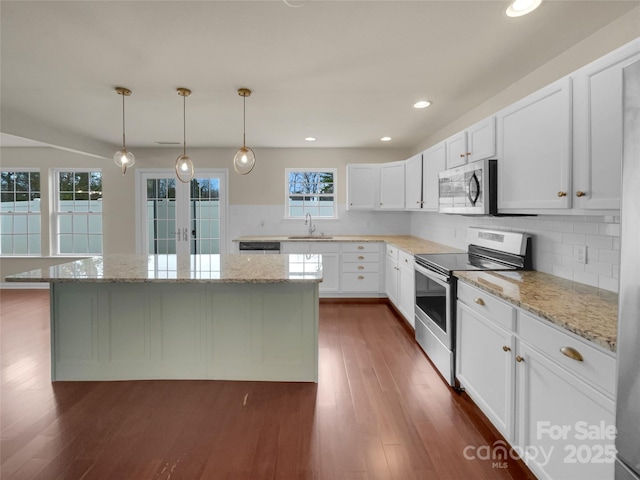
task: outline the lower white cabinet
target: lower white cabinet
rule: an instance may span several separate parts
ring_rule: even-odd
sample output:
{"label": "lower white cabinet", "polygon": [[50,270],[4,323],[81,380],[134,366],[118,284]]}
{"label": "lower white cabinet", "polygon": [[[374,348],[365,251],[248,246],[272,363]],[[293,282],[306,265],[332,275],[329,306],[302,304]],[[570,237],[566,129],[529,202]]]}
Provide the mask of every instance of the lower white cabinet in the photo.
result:
{"label": "lower white cabinet", "polygon": [[456,374],[460,384],[511,445],[537,477],[541,479],[590,479],[605,480],[614,478],[615,438],[615,362],[614,354],[468,284],[458,282]]}
{"label": "lower white cabinet", "polygon": [[414,258],[412,254],[399,249],[393,245],[387,244],[386,249],[385,291],[389,299],[412,327],[415,328],[414,306],[415,304],[415,283]]}
{"label": "lower white cabinet", "polygon": [[341,293],[346,294],[379,294],[382,272],[380,255],[382,243],[376,242],[343,242],[340,247],[341,253]]}

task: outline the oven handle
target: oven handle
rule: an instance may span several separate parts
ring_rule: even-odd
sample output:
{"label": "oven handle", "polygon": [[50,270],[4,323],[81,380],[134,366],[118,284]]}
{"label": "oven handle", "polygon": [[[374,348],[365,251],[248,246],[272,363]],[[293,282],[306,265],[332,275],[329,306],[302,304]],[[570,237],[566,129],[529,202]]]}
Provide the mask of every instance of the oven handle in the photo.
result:
{"label": "oven handle", "polygon": [[426,268],[416,262],[415,265],[415,270],[430,279],[440,284],[445,287],[450,286],[450,279],[443,275]]}

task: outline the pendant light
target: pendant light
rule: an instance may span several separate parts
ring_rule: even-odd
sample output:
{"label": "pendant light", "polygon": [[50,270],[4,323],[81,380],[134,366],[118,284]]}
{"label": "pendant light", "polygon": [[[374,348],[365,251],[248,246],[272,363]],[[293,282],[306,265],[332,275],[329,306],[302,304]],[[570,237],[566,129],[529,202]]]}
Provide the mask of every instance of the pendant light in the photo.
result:
{"label": "pendant light", "polygon": [[122,176],[126,174],[127,168],[132,167],[135,163],[135,156],[126,149],[125,136],[125,97],[132,94],[131,90],[123,87],[116,87],[115,89],[116,93],[122,96],[122,123],[123,127],[122,140],[122,149],[118,151],[114,154],[114,161],[117,166],[121,168],[122,172]]}
{"label": "pendant light", "polygon": [[251,90],[244,88],[240,88],[237,93],[243,97],[243,145],[237,152],[234,157],[234,168],[237,173],[245,175],[251,172],[255,165],[255,154],[251,148],[246,147],[246,97],[251,96]]}
{"label": "pendant light", "polygon": [[178,88],[177,91],[179,95],[183,97],[183,154],[177,157],[175,168],[177,177],[181,182],[186,183],[190,182],[194,175],[194,166],[192,161],[186,154],[186,97],[191,95],[191,90],[184,88]]}

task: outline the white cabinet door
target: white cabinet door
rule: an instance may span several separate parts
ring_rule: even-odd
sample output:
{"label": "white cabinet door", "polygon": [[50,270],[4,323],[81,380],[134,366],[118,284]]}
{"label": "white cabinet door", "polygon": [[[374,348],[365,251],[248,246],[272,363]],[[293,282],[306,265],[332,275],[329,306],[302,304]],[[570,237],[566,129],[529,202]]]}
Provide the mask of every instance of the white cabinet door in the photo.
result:
{"label": "white cabinet door", "polygon": [[519,403],[518,444],[523,451],[529,453],[523,458],[531,470],[541,479],[589,479],[598,480],[614,478],[615,441],[615,407],[614,402],[555,364],[522,341],[519,346],[519,360],[517,370]]}
{"label": "white cabinet door", "polygon": [[384,210],[403,210],[405,206],[405,163],[403,161],[380,164],[380,198],[379,209]]}
{"label": "white cabinet door", "polygon": [[620,209],[623,110],[622,99],[622,68],[640,59],[640,38],[575,72],[572,77],[574,82],[574,148],[573,156],[574,166],[574,187],[571,192],[574,197],[574,207],[587,209]]}
{"label": "white cabinet door", "polygon": [[398,251],[395,246],[386,245],[386,252],[385,275],[385,291],[389,299],[394,305],[398,305]]}
{"label": "white cabinet door", "polygon": [[515,435],[514,405],[515,391],[514,363],[515,339],[513,334],[495,324],[462,303],[458,301],[457,305],[456,372],[458,379],[469,395],[509,442],[513,442]]}
{"label": "white cabinet door", "polygon": [[406,210],[421,210],[423,202],[422,194],[423,186],[422,182],[423,170],[423,163],[422,154],[419,154],[412,157],[406,161],[405,170],[405,202]]}
{"label": "white cabinet door", "polygon": [[446,142],[441,142],[423,152],[423,174],[422,178],[423,192],[423,210],[430,211],[438,211],[439,196],[439,183],[438,174],[446,169]]}
{"label": "white cabinet door", "polygon": [[415,329],[415,276],[413,255],[400,250],[398,261],[398,270],[397,305],[398,309],[412,327]]}
{"label": "white cabinet door", "polygon": [[468,156],[467,143],[467,131],[463,131],[450,137],[445,141],[446,145],[447,163],[447,169],[449,169],[466,164]]}
{"label": "white cabinet door", "polygon": [[515,103],[497,114],[498,126],[498,156],[499,188],[498,205],[499,209],[539,209],[570,208],[571,156],[572,139],[571,132],[571,79],[564,78]]}
{"label": "white cabinet door", "polygon": [[379,192],[379,172],[380,166],[376,164],[349,164],[347,167],[347,210],[373,210],[377,208]]}
{"label": "white cabinet door", "polygon": [[467,129],[468,162],[473,162],[485,159],[496,157],[496,144],[495,117],[491,116],[475,124]]}
{"label": "white cabinet door", "polygon": [[321,264],[323,272],[323,280],[319,285],[319,292],[321,296],[331,296],[330,294],[340,292],[340,244],[335,242],[281,242],[281,252],[284,254],[293,254],[291,262],[290,268],[295,268],[301,271],[309,271],[309,269],[318,268]]}

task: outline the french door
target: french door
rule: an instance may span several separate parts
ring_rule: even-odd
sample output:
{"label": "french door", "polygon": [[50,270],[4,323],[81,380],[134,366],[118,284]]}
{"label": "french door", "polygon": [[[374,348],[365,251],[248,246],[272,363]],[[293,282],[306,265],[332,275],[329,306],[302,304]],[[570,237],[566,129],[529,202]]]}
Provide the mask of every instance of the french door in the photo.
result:
{"label": "french door", "polygon": [[139,169],[137,173],[138,223],[138,253],[157,254],[216,254],[226,253],[227,170],[199,170],[189,183],[182,183],[176,177],[173,169]]}

